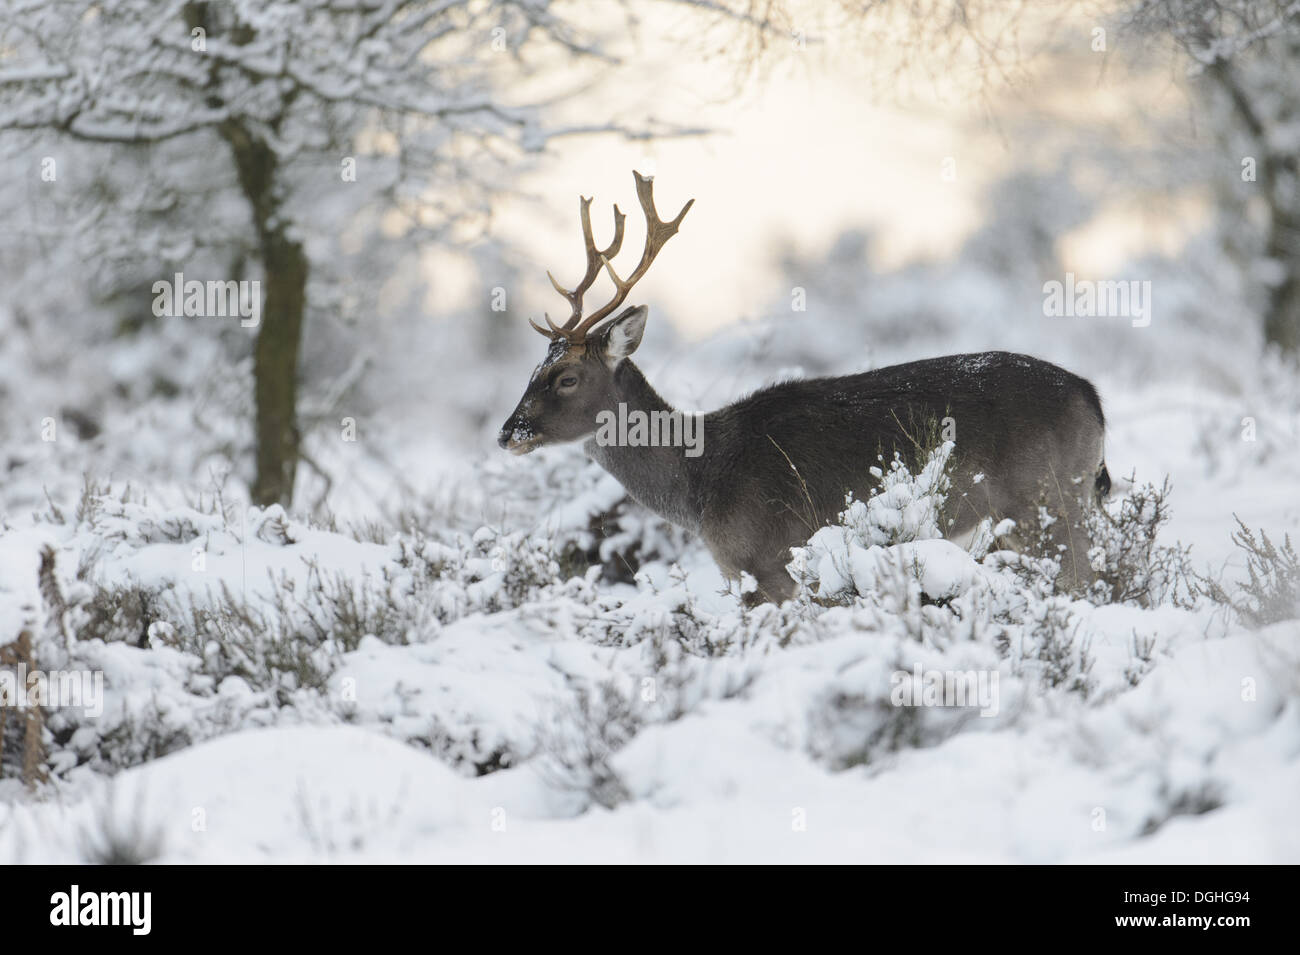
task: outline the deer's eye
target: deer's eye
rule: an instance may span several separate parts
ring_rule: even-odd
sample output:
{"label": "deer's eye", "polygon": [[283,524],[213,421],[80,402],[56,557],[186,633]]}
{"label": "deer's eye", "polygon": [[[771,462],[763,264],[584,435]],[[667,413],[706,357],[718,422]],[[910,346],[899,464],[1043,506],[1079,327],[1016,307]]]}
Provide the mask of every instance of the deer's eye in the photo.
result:
{"label": "deer's eye", "polygon": [[564,391],[569,391],[577,387],[578,379],[576,376],[568,375],[560,378],[557,382],[557,390]]}

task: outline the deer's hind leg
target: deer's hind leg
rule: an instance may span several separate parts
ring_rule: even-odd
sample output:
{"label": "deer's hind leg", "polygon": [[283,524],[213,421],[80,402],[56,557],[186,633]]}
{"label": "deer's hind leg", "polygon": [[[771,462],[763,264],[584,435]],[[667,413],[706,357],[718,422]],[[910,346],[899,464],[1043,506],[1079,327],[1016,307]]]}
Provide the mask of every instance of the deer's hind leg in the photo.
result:
{"label": "deer's hind leg", "polygon": [[1014,530],[999,538],[999,545],[1022,554],[1055,558],[1061,564],[1057,582],[1062,590],[1076,594],[1088,591],[1098,578],[1092,564],[1093,540],[1088,528],[1090,511],[1100,505],[1103,488],[1110,485],[1103,464],[1080,475],[1060,480],[1051,471],[1040,481],[1038,494],[1030,498],[1023,497],[1008,507],[1004,516],[1016,522]]}

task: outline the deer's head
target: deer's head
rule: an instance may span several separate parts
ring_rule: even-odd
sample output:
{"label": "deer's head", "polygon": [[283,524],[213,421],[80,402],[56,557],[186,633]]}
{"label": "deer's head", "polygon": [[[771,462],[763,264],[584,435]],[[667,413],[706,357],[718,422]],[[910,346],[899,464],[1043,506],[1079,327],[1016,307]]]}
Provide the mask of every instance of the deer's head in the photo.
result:
{"label": "deer's head", "polygon": [[[647,222],[646,241],[640,263],[625,281],[618,276],[610,262],[622,246],[625,216],[614,206],[614,238],[603,251],[595,247],[590,218],[590,198],[581,198],[580,214],[587,259],[586,275],[573,291],[564,289],[548,271],[553,286],[568,302],[572,312],[563,325],[557,326],[545,315],[546,329],[530,320],[530,325],[550,341],[546,356],[534,371],[521,400],[500,431],[498,444],[516,454],[527,453],[544,444],[584,439],[597,431],[597,413],[616,404],[614,373],[619,363],[632,353],[640,343],[647,315],[646,306],[632,307],[601,325],[624,301],[632,288],[645,274],[663,245],[674,235],[694,200],[688,201],[676,218],[666,223],[658,218],[653,201],[653,179],[634,172],[638,198]],[[615,287],[615,296],[605,305],[583,318],[583,297],[604,267]]]}

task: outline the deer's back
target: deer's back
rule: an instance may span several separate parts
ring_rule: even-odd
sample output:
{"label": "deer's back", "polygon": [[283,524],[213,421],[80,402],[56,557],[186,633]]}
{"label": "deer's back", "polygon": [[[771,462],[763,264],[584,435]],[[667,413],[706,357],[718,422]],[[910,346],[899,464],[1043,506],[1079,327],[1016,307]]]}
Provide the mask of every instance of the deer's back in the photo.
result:
{"label": "deer's back", "polygon": [[[863,498],[876,483],[870,468],[888,465],[896,451],[910,464],[942,438],[945,427],[956,436],[952,460],[954,485],[960,493],[977,493],[988,511],[1005,513],[1051,475],[1064,481],[1099,464],[1104,418],[1097,392],[1088,381],[1046,361],[1002,351],[929,358],[849,376],[790,381],[771,386],[706,416],[704,434],[709,466],[701,470],[697,496],[706,524],[756,526],[764,521],[808,523],[816,529],[843,509],[846,492]],[[752,514],[735,514],[736,502],[746,502]],[[961,526],[975,523],[953,510]]]}

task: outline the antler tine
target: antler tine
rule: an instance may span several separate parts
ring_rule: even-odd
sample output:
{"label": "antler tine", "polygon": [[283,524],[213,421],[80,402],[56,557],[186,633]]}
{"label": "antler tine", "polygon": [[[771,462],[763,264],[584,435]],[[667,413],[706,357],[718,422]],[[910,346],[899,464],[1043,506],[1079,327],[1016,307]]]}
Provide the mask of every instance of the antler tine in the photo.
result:
{"label": "antler tine", "polygon": [[538,325],[530,318],[528,320],[533,329],[549,339],[553,339],[563,334],[564,329],[555,325],[549,318],[548,314],[544,313],[544,318],[550,330],[545,329]]}
{"label": "antler tine", "polygon": [[646,240],[640,263],[627,280],[620,279],[609,261],[612,256],[602,253],[601,262],[615,286],[617,292],[612,300],[575,326],[566,322],[565,329],[571,341],[581,341],[594,325],[611,314],[625,299],[633,287],[646,273],[657,255],[664,245],[677,231],[684,217],[694,203],[694,199],[688,200],[675,218],[666,222],[658,218],[653,199],[653,177],[645,177],[634,171],[638,199],[647,222]]}
{"label": "antler tine", "polygon": [[603,251],[596,248],[590,217],[591,198],[580,196],[580,215],[587,261],[586,273],[576,288],[570,291],[561,286],[549,270],[547,275],[556,291],[568,301],[571,307],[571,315],[558,330],[571,331],[581,318],[583,296],[598,276],[604,260],[617,255],[623,240],[625,215],[614,205],[614,236],[610,244]]}

